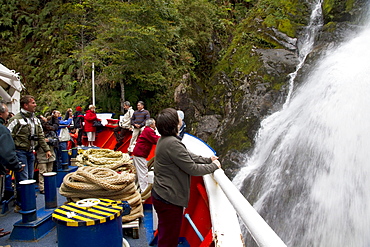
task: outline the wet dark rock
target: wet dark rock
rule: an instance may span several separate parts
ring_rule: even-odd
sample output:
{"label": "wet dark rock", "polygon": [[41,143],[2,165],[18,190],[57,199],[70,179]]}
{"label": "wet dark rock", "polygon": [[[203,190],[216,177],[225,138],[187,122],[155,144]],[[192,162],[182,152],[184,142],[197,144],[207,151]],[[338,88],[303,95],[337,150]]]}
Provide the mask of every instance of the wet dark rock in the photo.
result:
{"label": "wet dark rock", "polygon": [[[230,66],[216,73],[205,86],[198,81],[192,81],[189,75],[185,75],[182,82],[176,91],[175,98],[178,107],[185,111],[185,119],[188,125],[187,131],[206,141],[217,151],[227,175],[232,177],[243,163],[246,155],[253,147],[255,135],[260,127],[260,122],[269,115],[280,109],[286,98],[289,87],[289,74],[294,72],[298,63],[296,46],[302,34],[303,26],[298,31],[297,38],[292,38],[273,27],[266,28],[261,25],[262,19],[254,18],[252,23],[248,23],[248,26],[255,26],[259,37],[268,37],[279,46],[272,48],[267,48],[255,43],[239,43],[230,51]],[[359,32],[359,17],[365,8],[366,0],[355,0],[352,11],[345,8],[347,1],[340,1],[334,7],[325,5],[324,18],[325,23],[317,38],[313,52],[308,56],[304,65],[299,72],[297,78],[297,84],[304,80],[312,67],[320,57],[324,56],[326,51],[336,46],[347,38],[349,33]],[[246,59],[254,69],[248,72],[240,68],[236,68],[231,71],[227,71],[233,64],[232,56],[237,55],[240,49],[246,50]],[[310,16],[306,16],[307,21]]]}

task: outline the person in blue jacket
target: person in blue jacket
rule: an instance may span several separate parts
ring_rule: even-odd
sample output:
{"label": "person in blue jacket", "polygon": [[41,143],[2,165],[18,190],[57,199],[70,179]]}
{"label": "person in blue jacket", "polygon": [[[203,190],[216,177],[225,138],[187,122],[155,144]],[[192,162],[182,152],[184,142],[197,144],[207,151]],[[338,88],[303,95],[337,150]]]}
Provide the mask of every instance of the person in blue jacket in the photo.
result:
{"label": "person in blue jacket", "polygon": [[54,113],[53,113],[58,120],[58,126],[57,135],[59,139],[59,144],[57,156],[57,166],[58,170],[63,168],[62,167],[62,150],[67,150],[68,142],[69,141],[71,140],[68,127],[72,122],[73,118],[71,117],[70,116],[67,120],[63,120],[60,112],[58,111],[54,111]]}

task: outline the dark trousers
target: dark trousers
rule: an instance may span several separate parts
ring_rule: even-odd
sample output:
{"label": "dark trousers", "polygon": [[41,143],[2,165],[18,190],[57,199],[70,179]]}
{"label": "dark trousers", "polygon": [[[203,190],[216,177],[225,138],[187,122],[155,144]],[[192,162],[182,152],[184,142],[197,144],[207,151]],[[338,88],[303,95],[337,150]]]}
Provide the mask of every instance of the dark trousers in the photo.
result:
{"label": "dark trousers", "polygon": [[59,142],[59,144],[58,148],[55,148],[54,151],[56,155],[56,160],[57,170],[63,169],[62,168],[62,152],[63,150],[67,150],[68,143],[65,141],[63,142]]}
{"label": "dark trousers", "polygon": [[77,141],[77,145],[81,146],[82,145],[82,141],[83,131],[84,133],[83,129],[79,129],[78,132]]}
{"label": "dark trousers", "polygon": [[183,215],[183,207],[178,206],[168,203],[163,202],[152,197],[153,204],[158,216],[158,247],[177,247],[182,223]]}
{"label": "dark trousers", "polygon": [[123,141],[125,137],[129,132],[129,129],[123,128],[122,129],[119,125],[118,127],[114,128],[114,134],[117,142],[115,146],[114,150],[117,150],[123,143]]}
{"label": "dark trousers", "polygon": [[24,180],[30,180],[34,179],[34,168],[35,156],[33,152],[30,152],[22,150],[16,150],[16,154],[19,161],[20,163],[25,165],[23,171],[19,172],[15,172],[16,192],[16,200],[18,205],[20,205],[21,200],[20,193],[20,187],[19,182],[23,181]]}
{"label": "dark trousers", "polygon": [[25,165],[24,169],[20,172],[16,172],[15,174],[19,182],[25,180],[29,180],[34,179],[34,168],[35,156],[33,152],[26,151],[22,150],[16,150],[16,154],[19,161],[20,163]]}

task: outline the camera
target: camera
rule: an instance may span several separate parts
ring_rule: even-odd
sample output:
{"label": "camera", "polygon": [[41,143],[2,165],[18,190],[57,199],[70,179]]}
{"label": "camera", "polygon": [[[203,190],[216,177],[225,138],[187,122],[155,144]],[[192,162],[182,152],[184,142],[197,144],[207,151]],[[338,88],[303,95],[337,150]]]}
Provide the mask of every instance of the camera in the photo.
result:
{"label": "camera", "polygon": [[39,139],[37,135],[30,135],[28,139],[32,141],[38,141]]}

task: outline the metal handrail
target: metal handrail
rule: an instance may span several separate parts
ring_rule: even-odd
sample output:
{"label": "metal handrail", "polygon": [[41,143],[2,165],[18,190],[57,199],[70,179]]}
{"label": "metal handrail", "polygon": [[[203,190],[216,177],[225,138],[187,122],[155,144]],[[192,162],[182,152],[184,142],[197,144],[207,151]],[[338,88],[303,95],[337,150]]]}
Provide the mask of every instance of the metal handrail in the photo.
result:
{"label": "metal handrail", "polygon": [[15,73],[15,71],[13,70],[6,71],[4,70],[0,70],[0,76],[2,76],[8,78],[12,80],[20,80],[20,78],[19,73]]}
{"label": "metal handrail", "polygon": [[259,247],[286,247],[285,243],[280,239],[280,238],[258,213],[245,198],[235,186],[227,177],[222,169],[217,169],[213,174],[213,178],[218,184],[235,209]]}

